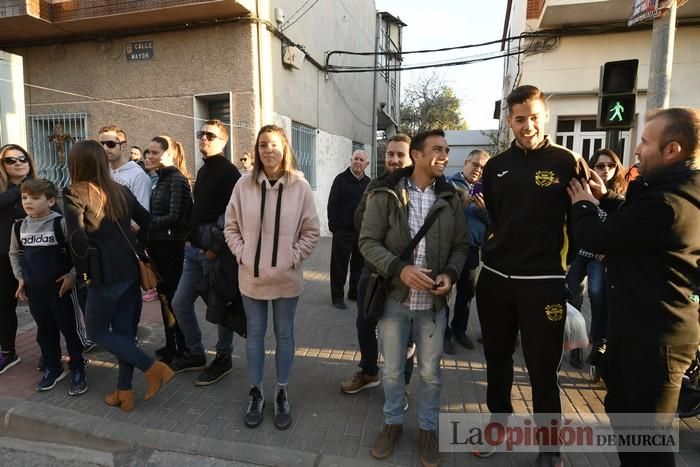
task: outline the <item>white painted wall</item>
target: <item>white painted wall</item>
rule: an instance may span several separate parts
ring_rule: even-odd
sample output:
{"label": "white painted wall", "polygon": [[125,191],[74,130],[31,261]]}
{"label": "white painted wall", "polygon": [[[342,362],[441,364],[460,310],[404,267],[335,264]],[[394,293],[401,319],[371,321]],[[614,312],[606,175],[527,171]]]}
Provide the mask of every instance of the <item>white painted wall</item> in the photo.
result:
{"label": "white painted wall", "polygon": [[0,144],[18,144],[27,149],[26,124],[24,90],[23,60],[21,56],[0,51]]}

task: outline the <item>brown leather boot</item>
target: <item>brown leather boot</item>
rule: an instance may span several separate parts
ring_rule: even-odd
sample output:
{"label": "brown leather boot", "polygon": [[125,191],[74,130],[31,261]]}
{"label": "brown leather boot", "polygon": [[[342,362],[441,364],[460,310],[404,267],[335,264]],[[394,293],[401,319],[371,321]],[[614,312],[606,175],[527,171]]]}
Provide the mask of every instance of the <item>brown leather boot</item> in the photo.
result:
{"label": "brown leather boot", "polygon": [[145,375],[148,386],[148,388],[144,396],[145,401],[149,400],[157,394],[163,384],[167,383],[174,375],[174,373],[169,366],[159,361],[155,361],[151,367],[145,372]]}
{"label": "brown leather boot", "polygon": [[384,459],[391,456],[402,432],[402,424],[394,424],[386,425],[385,423],[383,430],[375,440],[371,449],[371,455],[377,459]]}
{"label": "brown leather boot", "polygon": [[106,395],[104,399],[106,404],[113,407],[118,406],[120,405],[119,396],[119,392],[116,388],[112,393]]}
{"label": "brown leather boot", "polygon": [[104,400],[107,405],[114,407],[120,407],[121,410],[128,412],[132,411],[134,407],[134,398],[132,390],[114,390],[113,392],[105,396]]}

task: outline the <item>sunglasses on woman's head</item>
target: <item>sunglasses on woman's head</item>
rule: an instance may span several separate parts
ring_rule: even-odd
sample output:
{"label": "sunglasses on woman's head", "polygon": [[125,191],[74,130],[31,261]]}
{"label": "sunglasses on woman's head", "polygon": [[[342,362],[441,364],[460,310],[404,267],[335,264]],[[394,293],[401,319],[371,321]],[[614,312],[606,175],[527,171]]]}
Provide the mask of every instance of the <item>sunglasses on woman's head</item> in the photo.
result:
{"label": "sunglasses on woman's head", "polygon": [[3,162],[7,165],[13,165],[18,162],[23,163],[28,163],[28,158],[24,155],[17,157],[9,156],[2,158]]}
{"label": "sunglasses on woman's head", "polygon": [[616,166],[616,164],[611,162],[612,163],[599,162],[594,165],[594,168],[601,170],[605,169],[606,168],[614,169]]}
{"label": "sunglasses on woman's head", "polygon": [[115,146],[120,145],[126,142],[126,141],[121,142],[119,141],[113,141],[109,140],[111,141],[102,141],[99,143],[106,147],[111,149],[117,147]]}
{"label": "sunglasses on woman's head", "polygon": [[196,134],[197,139],[200,139],[205,136],[208,141],[212,141],[218,137],[217,135],[211,132],[203,131],[198,131]]}

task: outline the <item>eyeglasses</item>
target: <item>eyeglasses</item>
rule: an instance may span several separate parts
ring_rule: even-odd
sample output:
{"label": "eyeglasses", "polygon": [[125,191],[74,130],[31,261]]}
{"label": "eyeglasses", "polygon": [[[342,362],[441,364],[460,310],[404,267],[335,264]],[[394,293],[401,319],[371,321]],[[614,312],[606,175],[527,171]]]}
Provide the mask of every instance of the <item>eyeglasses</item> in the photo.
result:
{"label": "eyeglasses", "polygon": [[245,162],[249,159],[245,158],[242,158],[241,157],[240,162]]}
{"label": "eyeglasses", "polygon": [[4,164],[9,165],[13,165],[17,163],[17,162],[24,163],[28,163],[28,159],[27,157],[23,155],[24,156],[15,157],[9,156],[5,157],[2,159]]}
{"label": "eyeglasses", "polygon": [[217,138],[220,138],[216,134],[211,132],[205,131],[198,131],[196,134],[197,139],[200,139],[205,136],[208,141],[212,141]]}
{"label": "eyeglasses", "polygon": [[616,167],[616,164],[613,162],[608,163],[604,162],[599,162],[594,165],[594,168],[597,169],[602,170],[606,168],[613,169]]}
{"label": "eyeglasses", "polygon": [[127,142],[125,141],[113,141],[109,140],[111,141],[102,141],[99,143],[106,147],[111,149],[117,147],[115,146],[120,145]]}

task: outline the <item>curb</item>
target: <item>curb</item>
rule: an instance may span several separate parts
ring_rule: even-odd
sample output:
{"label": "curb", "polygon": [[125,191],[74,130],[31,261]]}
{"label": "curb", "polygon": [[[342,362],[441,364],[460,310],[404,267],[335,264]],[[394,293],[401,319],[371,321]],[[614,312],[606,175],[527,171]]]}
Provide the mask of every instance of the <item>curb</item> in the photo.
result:
{"label": "curb", "polygon": [[215,440],[204,437],[143,428],[126,423],[109,420],[42,403],[0,396],[0,435],[35,441],[50,442],[115,453],[121,451],[143,448],[219,458],[267,466],[334,466],[357,465],[357,460],[331,456],[327,456],[281,448],[230,441]]}

